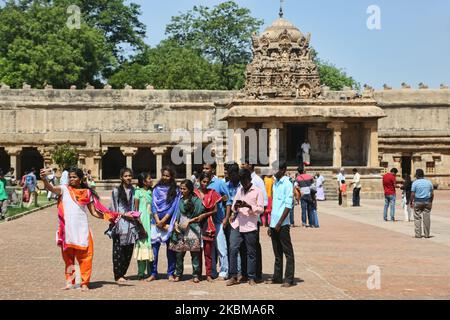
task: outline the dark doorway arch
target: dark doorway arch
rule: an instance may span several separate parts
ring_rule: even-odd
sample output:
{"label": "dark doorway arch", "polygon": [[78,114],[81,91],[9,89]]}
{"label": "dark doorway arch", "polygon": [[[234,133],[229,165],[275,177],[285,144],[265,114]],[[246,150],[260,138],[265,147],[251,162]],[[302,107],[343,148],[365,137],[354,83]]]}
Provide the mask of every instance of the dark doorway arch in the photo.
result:
{"label": "dark doorway arch", "polygon": [[120,179],[120,170],[126,167],[126,158],[121,151],[119,147],[110,147],[107,152],[102,158],[102,180],[115,179]]}
{"label": "dark doorway arch", "polygon": [[42,156],[37,149],[38,148],[31,147],[27,147],[22,150],[20,157],[21,165],[22,172],[20,172],[20,176],[22,176],[25,172],[25,171],[29,172],[32,168],[36,169],[36,175],[39,180],[39,174],[40,169],[44,168],[44,160]]}
{"label": "dark doorway arch", "polygon": [[156,157],[153,153],[150,148],[139,148],[135,156],[133,156],[132,167],[135,178],[142,172],[150,172],[152,178],[156,179]]}
{"label": "dark doorway arch", "polygon": [[173,163],[171,155],[172,155],[172,150],[174,150],[174,152],[178,152],[178,154],[182,154],[181,150],[178,146],[174,148],[169,148],[163,157],[163,167],[165,166],[169,166],[173,168],[175,170],[176,174],[176,179],[186,179],[186,159],[184,159],[183,163],[178,165],[177,165]]}
{"label": "dark doorway arch", "polygon": [[5,150],[5,148],[0,148],[0,170],[2,170],[5,175],[11,167],[10,157]]}

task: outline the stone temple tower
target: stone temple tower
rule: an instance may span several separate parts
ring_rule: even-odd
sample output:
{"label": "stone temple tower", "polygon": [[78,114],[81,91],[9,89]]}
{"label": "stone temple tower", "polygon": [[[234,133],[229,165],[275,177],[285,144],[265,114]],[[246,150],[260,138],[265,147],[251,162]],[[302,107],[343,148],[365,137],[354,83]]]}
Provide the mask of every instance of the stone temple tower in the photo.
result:
{"label": "stone temple tower", "polygon": [[297,27],[287,20],[283,18],[283,14],[280,10],[280,17],[259,36],[253,35],[252,39],[253,55],[253,61],[247,66],[246,75],[246,85],[244,91],[245,95],[249,97],[259,98],[263,97],[268,98],[282,98],[312,99],[318,97],[321,91],[319,73],[311,52],[310,44],[311,34],[304,35]]}

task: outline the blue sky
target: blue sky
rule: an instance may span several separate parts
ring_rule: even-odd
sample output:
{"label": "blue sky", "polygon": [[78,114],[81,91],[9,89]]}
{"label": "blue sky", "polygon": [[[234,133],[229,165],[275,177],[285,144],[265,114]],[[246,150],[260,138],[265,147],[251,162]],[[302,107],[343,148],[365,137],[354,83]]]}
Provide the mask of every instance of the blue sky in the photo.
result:
{"label": "blue sky", "polygon": [[[285,17],[297,26],[304,33],[310,32],[312,36],[311,44],[316,48],[321,58],[332,62],[345,70],[362,84],[367,83],[380,89],[385,82],[393,87],[400,87],[401,82],[406,82],[416,87],[421,81],[436,89],[440,83],[450,84],[450,0],[444,0],[307,0],[285,0],[284,7]],[[190,9],[195,5],[213,6],[224,1],[214,0],[132,0],[142,6],[142,20],[147,26],[147,42],[153,46],[165,37],[165,27],[173,16]],[[264,20],[263,30],[278,17],[279,0],[235,0],[240,5],[250,9],[253,16]],[[371,5],[378,5],[381,10],[381,30],[368,30],[367,25],[367,8]]]}

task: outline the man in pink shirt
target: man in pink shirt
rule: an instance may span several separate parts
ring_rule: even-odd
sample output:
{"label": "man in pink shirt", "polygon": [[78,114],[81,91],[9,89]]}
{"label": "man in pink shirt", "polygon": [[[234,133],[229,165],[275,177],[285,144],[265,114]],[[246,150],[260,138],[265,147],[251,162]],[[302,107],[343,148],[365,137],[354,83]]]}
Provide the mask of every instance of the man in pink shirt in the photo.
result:
{"label": "man in pink shirt", "polygon": [[257,259],[256,255],[258,220],[258,216],[264,212],[264,198],[262,190],[252,184],[251,172],[247,169],[241,169],[239,173],[241,185],[236,194],[232,205],[233,215],[231,219],[230,250],[230,263],[229,274],[230,278],[227,283],[228,287],[239,283],[237,277],[237,257],[242,242],[244,242],[247,250],[247,271],[250,285],[256,285],[255,279],[256,277],[256,267]]}

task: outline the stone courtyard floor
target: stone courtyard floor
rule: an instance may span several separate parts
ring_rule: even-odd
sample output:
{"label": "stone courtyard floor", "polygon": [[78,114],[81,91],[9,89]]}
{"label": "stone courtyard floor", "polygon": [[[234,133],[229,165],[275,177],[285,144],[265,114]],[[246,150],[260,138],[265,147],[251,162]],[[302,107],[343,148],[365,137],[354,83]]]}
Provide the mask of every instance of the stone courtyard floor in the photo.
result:
{"label": "stone courtyard floor", "polygon": [[[259,284],[256,288],[243,284],[229,288],[221,281],[210,284],[204,281],[196,285],[190,282],[170,283],[166,280],[159,280],[149,284],[131,280],[125,285],[119,286],[114,283],[112,273],[112,243],[102,232],[108,227],[103,221],[91,219],[95,245],[94,268],[90,292],[83,293],[79,290],[60,291],[64,284],[64,266],[59,250],[55,244],[55,233],[58,221],[55,207],[0,225],[0,299],[149,299],[223,300],[228,299],[262,300],[333,299],[450,299],[450,191],[438,191],[432,214],[432,239],[414,239],[414,224],[403,221],[403,212],[398,202],[396,218],[399,222],[384,222],[382,216],[383,202],[378,200],[362,200],[362,208],[339,208],[335,202],[320,203],[319,214],[321,229],[295,228],[291,230],[296,262],[295,278],[304,280],[290,289],[283,289],[278,285]],[[263,271],[267,278],[273,270],[273,254],[270,241],[263,227],[261,237],[263,252]],[[368,290],[367,281],[371,275],[367,273],[369,266],[377,266],[380,271],[380,289]],[[160,272],[165,270],[165,254],[163,249],[160,255]],[[133,277],[136,273],[136,262],[132,261],[128,275]],[[185,274],[191,272],[189,255],[186,255]],[[300,210],[297,206],[295,214],[297,225],[300,221]]]}

